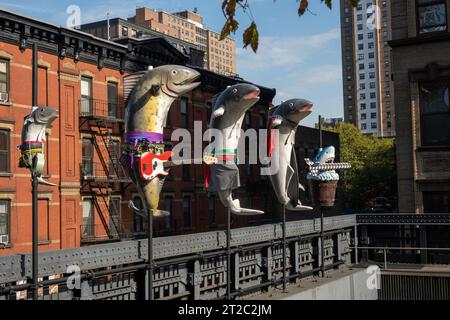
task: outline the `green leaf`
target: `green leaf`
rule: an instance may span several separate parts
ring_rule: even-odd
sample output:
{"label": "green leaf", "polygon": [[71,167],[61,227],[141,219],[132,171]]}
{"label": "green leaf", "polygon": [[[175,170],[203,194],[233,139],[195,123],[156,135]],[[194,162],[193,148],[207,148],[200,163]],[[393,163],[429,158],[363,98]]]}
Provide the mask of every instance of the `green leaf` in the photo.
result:
{"label": "green leaf", "polygon": [[259,44],[259,32],[258,32],[256,23],[253,21],[249,27],[245,30],[243,36],[244,48],[245,48],[249,45],[250,45],[252,49],[256,54]]}
{"label": "green leaf", "polygon": [[233,33],[237,30],[238,26],[238,22],[232,17],[229,17],[226,22],[221,31],[220,40],[223,40],[230,35],[230,32],[234,32]]}
{"label": "green leaf", "polygon": [[332,0],[321,0],[322,3],[325,2],[325,4],[331,11],[332,7]]}

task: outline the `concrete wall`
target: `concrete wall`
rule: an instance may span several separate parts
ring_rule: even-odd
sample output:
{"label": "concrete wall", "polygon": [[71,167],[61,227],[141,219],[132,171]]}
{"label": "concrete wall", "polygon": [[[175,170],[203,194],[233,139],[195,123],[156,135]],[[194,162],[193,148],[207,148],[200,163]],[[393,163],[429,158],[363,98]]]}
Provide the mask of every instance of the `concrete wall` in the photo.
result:
{"label": "concrete wall", "polygon": [[293,292],[284,297],[280,297],[280,300],[377,300],[378,294],[377,290],[373,289],[373,290],[368,289],[367,285],[367,281],[370,276],[365,269],[363,269],[344,275],[346,276],[336,276],[331,279],[327,279],[322,283],[311,288],[297,292]]}

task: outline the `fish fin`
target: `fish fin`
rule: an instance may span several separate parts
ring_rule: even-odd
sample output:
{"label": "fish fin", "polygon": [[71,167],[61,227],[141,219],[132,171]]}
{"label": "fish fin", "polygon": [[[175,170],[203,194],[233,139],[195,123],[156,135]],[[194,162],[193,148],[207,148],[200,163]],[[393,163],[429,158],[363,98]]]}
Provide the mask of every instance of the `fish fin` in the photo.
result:
{"label": "fish fin", "polygon": [[49,182],[45,180],[41,177],[36,178],[38,179],[38,183],[42,185],[51,186],[56,186],[56,184]]}
{"label": "fish fin", "polygon": [[124,77],[123,78],[123,85],[124,97],[125,105],[127,105],[129,97],[131,96],[134,89],[139,81],[148,71],[138,71],[140,72],[133,73]]}
{"label": "fish fin", "polygon": [[153,84],[155,85],[152,85],[150,89],[150,93],[154,96],[156,96],[160,93],[161,85],[157,84]]}
{"label": "fish fin", "polygon": [[283,118],[279,116],[274,116],[273,115],[271,124],[272,128],[275,128],[281,125],[283,121]]}
{"label": "fish fin", "polygon": [[[148,215],[147,211],[143,209],[139,209],[134,203],[131,199],[128,204],[129,209],[130,209],[136,214],[146,218]],[[166,217],[170,216],[170,212],[169,211],[161,210],[151,210],[152,212],[153,217],[157,218],[162,217]]]}
{"label": "fish fin", "polygon": [[222,105],[213,111],[211,119],[214,119],[220,117],[224,114],[225,110],[225,109],[223,105]]}
{"label": "fish fin", "polygon": [[300,183],[299,184],[299,189],[303,191],[305,191],[305,187]]}
{"label": "fish fin", "polygon": [[313,210],[313,208],[309,206],[306,206],[302,205],[300,201],[299,201],[297,205],[294,207],[290,202],[286,205],[286,209],[292,211],[306,211]]}

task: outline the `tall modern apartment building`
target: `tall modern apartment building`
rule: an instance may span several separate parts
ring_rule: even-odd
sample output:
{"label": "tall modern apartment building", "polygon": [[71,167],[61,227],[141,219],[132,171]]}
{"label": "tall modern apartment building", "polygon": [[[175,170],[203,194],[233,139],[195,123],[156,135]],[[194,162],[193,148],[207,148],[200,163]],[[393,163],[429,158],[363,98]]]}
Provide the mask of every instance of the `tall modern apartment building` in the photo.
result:
{"label": "tall modern apartment building", "polygon": [[142,8],[137,8],[134,16],[127,19],[114,18],[109,21],[105,20],[82,25],[81,30],[103,38],[108,38],[114,40],[125,37],[137,38],[152,37],[163,37],[182,51],[186,48],[192,47],[200,50],[204,52],[204,67],[209,70],[218,73],[231,76],[236,75],[236,45],[235,40],[228,37],[222,41],[219,41],[221,35],[209,29],[204,25],[202,16],[199,15],[196,10],[192,11],[185,11],[173,13],[169,13],[162,11],[158,11],[144,7]]}
{"label": "tall modern apartment building", "polygon": [[388,43],[391,37],[390,3],[386,0],[361,0],[357,7],[351,6],[348,0],[341,0],[341,30],[342,52],[343,82],[344,114],[345,121],[352,123],[359,127],[362,132],[369,135],[375,135],[381,137],[390,137],[395,136],[395,113],[391,67],[391,50]]}

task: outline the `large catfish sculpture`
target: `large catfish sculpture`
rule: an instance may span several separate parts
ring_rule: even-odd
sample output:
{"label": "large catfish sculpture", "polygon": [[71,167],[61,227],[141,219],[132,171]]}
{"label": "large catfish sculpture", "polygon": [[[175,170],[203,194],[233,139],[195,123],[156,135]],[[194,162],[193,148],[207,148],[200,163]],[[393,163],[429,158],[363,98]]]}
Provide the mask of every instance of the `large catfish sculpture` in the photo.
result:
{"label": "large catfish sculpture", "polygon": [[241,207],[239,200],[232,198],[232,190],[238,188],[240,185],[238,165],[236,165],[238,144],[240,136],[240,132],[245,112],[255,104],[259,99],[260,90],[256,86],[249,84],[237,84],[229,87],[214,97],[212,103],[212,110],[209,128],[215,129],[220,132],[222,138],[214,140],[214,150],[212,150],[213,155],[221,162],[207,166],[208,171],[206,177],[206,188],[208,192],[217,192],[222,203],[226,207],[230,209],[233,214],[240,215],[255,215],[264,214],[263,211],[244,208]]}
{"label": "large catfish sculpture", "polygon": [[[286,206],[286,209],[294,211],[312,210],[312,208],[301,204],[299,194],[301,188],[304,192],[304,188],[299,182],[298,167],[294,147],[296,131],[300,121],[309,115],[312,111],[313,104],[309,101],[302,99],[292,99],[282,103],[273,110],[270,117],[269,128],[270,132],[275,129],[279,129],[278,140],[272,141],[275,135],[271,134],[272,140],[269,144],[269,156],[275,156],[279,158],[271,161],[278,161],[278,169],[274,174],[269,176],[275,193],[280,203]],[[273,152],[273,148],[277,148],[276,152]]]}
{"label": "large catfish sculpture", "polygon": [[143,72],[128,76],[124,79],[125,94],[133,88],[126,100],[125,125],[125,143],[124,154],[121,158],[121,162],[134,182],[143,201],[144,208],[138,208],[131,200],[128,207],[138,214],[148,216],[149,210],[155,217],[168,216],[169,212],[158,209],[159,197],[165,178],[165,174],[153,176],[149,173],[153,165],[152,159],[158,156],[160,161],[167,161],[171,156],[171,152],[164,152],[163,129],[166,123],[168,113],[173,101],[181,95],[196,88],[200,83],[195,81],[201,76],[198,72],[186,67],[174,65],[165,65]]}
{"label": "large catfish sculpture", "polygon": [[36,176],[39,184],[50,186],[54,186],[56,185],[43,179],[41,176],[45,163],[44,143],[46,130],[52,123],[52,122],[58,118],[58,110],[48,107],[33,107],[32,112],[24,118],[24,123],[21,136],[21,145],[17,147],[21,150],[21,156],[19,160],[19,167],[29,168],[32,173]]}

